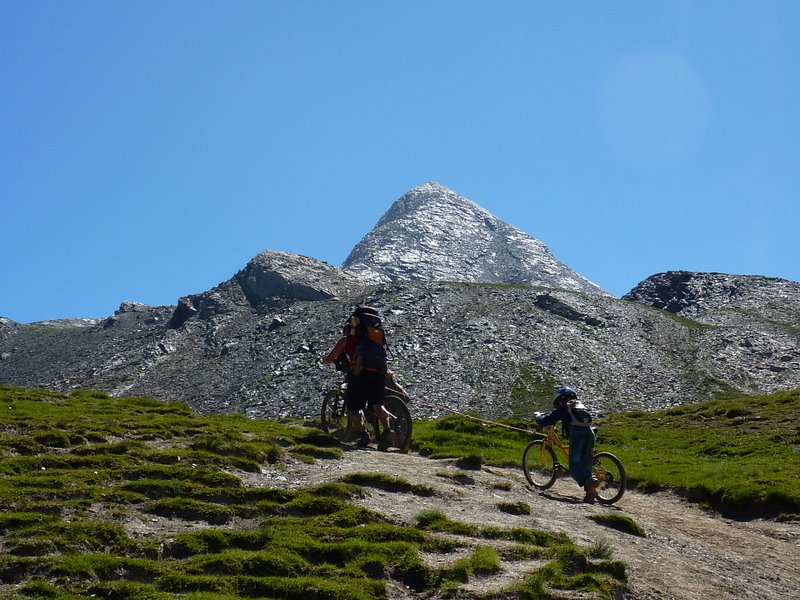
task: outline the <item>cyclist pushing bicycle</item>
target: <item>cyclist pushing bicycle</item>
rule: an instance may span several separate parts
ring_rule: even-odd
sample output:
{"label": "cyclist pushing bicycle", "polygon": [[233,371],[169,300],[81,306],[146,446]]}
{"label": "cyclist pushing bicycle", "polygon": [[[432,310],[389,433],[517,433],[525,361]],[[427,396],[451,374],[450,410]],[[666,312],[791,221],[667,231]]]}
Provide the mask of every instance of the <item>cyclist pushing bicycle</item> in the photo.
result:
{"label": "cyclist pushing bicycle", "polygon": [[592,415],[579,399],[576,392],[572,388],[562,386],[555,391],[553,399],[553,410],[547,414],[538,412],[534,414],[534,419],[538,425],[547,427],[561,422],[564,434],[569,440],[569,470],[572,477],[585,491],[584,502],[593,503],[597,497],[597,493],[601,481],[592,475],[592,471],[595,437],[595,431],[591,425]]}
{"label": "cyclist pushing bicycle", "polygon": [[[386,342],[381,321],[376,311],[368,307],[359,306],[349,318],[343,330],[343,335],[332,351],[324,359],[325,364],[329,364],[342,357],[347,373],[347,390],[345,401],[349,419],[357,428],[359,435],[358,446],[367,446],[371,441],[362,418],[362,411],[368,407],[380,421],[383,426],[385,438],[393,433],[390,421],[391,414],[384,408],[385,392],[385,382],[387,371]],[[378,443],[379,449],[386,449],[386,439],[380,439]]]}

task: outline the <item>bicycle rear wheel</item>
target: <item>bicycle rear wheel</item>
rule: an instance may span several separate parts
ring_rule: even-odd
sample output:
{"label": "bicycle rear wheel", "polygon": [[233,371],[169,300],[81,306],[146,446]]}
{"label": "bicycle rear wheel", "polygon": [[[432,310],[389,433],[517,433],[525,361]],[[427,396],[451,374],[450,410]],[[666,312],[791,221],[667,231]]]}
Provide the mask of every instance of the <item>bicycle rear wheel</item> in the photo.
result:
{"label": "bicycle rear wheel", "polygon": [[537,440],[528,444],[524,450],[522,464],[524,473],[529,483],[539,489],[547,489],[555,483],[558,474],[557,459],[553,449],[549,446],[545,446],[543,442]]}
{"label": "bicycle rear wheel", "polygon": [[602,504],[612,504],[618,501],[623,495],[625,491],[627,482],[626,474],[623,466],[620,460],[612,454],[607,452],[601,452],[594,455],[592,472],[593,476],[600,481],[600,485],[597,491],[597,500]]}
{"label": "bicycle rear wheel", "polygon": [[381,441],[382,446],[398,448],[402,453],[408,453],[410,446],[413,426],[410,412],[402,398],[398,395],[393,393],[387,393],[384,402],[384,407],[390,414],[390,429],[395,433],[385,433],[386,439]]}
{"label": "bicycle rear wheel", "polygon": [[321,413],[321,424],[324,431],[332,436],[339,441],[347,441],[348,433],[348,418],[343,396],[339,390],[330,390],[325,396],[323,401]]}

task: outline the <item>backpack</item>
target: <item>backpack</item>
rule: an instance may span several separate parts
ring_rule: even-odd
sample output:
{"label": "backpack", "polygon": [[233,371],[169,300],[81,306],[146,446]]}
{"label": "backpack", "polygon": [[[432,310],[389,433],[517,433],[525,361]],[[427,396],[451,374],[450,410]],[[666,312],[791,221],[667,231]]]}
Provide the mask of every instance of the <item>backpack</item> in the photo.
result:
{"label": "backpack", "polygon": [[571,426],[584,427],[591,427],[592,419],[591,414],[581,402],[577,400],[572,400],[567,403],[568,411],[571,418],[569,425]]}
{"label": "backpack", "polygon": [[360,340],[367,338],[381,345],[382,347],[386,347],[386,339],[385,334],[380,316],[377,310],[371,307],[361,306],[357,306],[350,319],[350,323],[356,328],[356,340]]}
{"label": "backpack", "polygon": [[362,365],[365,370],[381,372],[385,372],[387,368],[387,356],[385,347],[370,338],[366,337],[361,341],[356,348],[356,355],[361,355],[362,359]]}
{"label": "backpack", "polygon": [[365,369],[382,372],[386,372],[387,364],[386,339],[380,316],[376,309],[364,306],[357,306],[350,319],[350,323],[355,327],[357,343],[356,354],[362,355],[362,363]]}

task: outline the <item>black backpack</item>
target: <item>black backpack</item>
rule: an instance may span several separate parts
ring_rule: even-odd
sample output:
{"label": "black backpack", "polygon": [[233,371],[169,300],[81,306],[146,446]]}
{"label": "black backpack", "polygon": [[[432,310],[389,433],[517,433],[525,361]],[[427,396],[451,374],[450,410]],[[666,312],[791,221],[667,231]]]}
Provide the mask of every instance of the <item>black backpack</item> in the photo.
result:
{"label": "black backpack", "polygon": [[386,337],[380,316],[377,310],[371,307],[363,306],[357,306],[350,319],[350,323],[355,327],[357,343],[356,354],[361,354],[363,367],[370,370],[385,372],[387,367]]}
{"label": "black backpack", "polygon": [[385,348],[386,340],[385,334],[380,316],[377,310],[371,307],[363,306],[357,306],[350,318],[350,323],[356,328],[356,338],[360,340],[366,337],[376,342]]}
{"label": "black backpack", "polygon": [[369,338],[365,338],[359,342],[356,348],[356,355],[361,355],[362,359],[362,365],[365,369],[380,372],[385,372],[387,368],[387,356],[385,347]]}

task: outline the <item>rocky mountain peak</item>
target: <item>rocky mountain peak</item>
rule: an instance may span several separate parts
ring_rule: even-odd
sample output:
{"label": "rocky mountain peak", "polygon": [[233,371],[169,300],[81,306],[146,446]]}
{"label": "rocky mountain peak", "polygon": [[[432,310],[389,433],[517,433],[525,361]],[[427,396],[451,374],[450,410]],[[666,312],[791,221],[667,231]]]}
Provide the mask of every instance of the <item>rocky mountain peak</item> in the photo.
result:
{"label": "rocky mountain peak", "polygon": [[405,280],[458,281],[538,285],[596,294],[605,294],[603,290],[557,260],[543,243],[496,217],[472,201],[436,182],[428,182],[409,191],[397,200],[380,219],[375,227],[357,244],[344,263],[342,268],[370,284]]}
{"label": "rocky mountain peak", "polygon": [[452,190],[436,182],[427,182],[410,190],[393,203],[389,210],[385,213],[377,223],[377,228],[393,221],[406,219],[417,213],[427,211],[454,215],[461,214],[468,216],[480,213],[481,218],[487,217],[492,218],[490,214],[477,204],[459,195]]}

